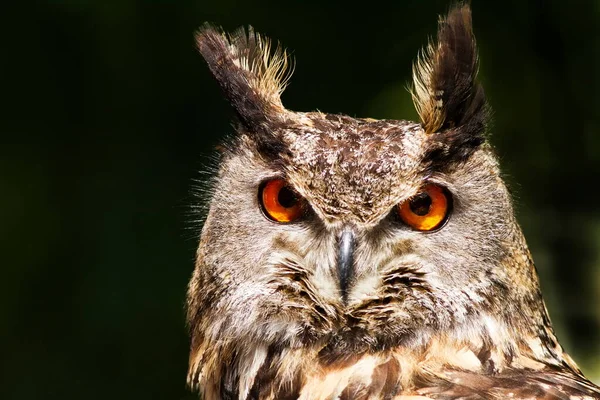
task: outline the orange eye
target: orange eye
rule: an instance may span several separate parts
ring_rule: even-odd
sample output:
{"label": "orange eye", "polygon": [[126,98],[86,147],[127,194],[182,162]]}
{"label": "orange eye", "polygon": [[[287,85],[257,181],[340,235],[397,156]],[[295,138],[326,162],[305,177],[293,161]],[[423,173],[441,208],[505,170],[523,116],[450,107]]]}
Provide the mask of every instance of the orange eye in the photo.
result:
{"label": "orange eye", "polygon": [[403,222],[415,229],[421,231],[430,231],[441,226],[446,221],[449,211],[451,198],[448,192],[441,187],[433,184],[428,184],[418,194],[407,200],[397,206],[398,213]]}
{"label": "orange eye", "polygon": [[274,221],[283,223],[292,222],[298,219],[303,213],[305,204],[304,200],[284,179],[273,179],[262,184],[259,193],[259,199],[266,215]]}

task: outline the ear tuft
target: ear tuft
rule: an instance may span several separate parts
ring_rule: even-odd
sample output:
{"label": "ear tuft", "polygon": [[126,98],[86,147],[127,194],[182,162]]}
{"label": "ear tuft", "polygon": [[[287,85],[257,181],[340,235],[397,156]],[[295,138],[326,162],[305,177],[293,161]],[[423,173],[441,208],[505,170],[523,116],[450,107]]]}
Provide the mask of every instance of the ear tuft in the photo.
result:
{"label": "ear tuft", "polygon": [[280,97],[291,75],[290,61],[286,51],[278,45],[273,48],[270,40],[255,33],[250,26],[247,31],[242,27],[230,35],[221,30],[207,24],[196,33],[196,40],[198,48],[203,57],[245,126],[251,129],[259,128],[285,111],[281,101]]}
{"label": "ear tuft", "polygon": [[478,66],[478,58],[475,39],[472,31],[471,10],[468,5],[459,3],[451,9],[446,18],[440,18],[438,28],[437,43],[431,43],[423,50],[413,68],[413,83],[412,94],[414,103],[426,133],[434,133],[449,129],[461,127],[469,128],[470,133],[482,135],[485,129],[486,105],[483,89],[476,81]]}

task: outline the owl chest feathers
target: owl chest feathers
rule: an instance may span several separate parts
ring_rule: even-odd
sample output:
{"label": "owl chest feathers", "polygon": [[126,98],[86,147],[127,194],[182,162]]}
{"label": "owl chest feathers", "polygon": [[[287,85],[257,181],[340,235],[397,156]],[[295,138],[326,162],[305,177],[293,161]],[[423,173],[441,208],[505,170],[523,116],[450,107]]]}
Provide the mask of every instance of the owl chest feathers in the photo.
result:
{"label": "owl chest feathers", "polygon": [[422,346],[400,347],[375,351],[342,351],[338,354],[325,346],[281,348],[258,342],[214,343],[203,346],[191,358],[190,383],[200,389],[204,400],[231,399],[297,399],[301,400],[350,399],[507,399],[600,399],[600,392],[582,376],[574,363],[552,343],[544,343],[537,339],[507,342],[500,346],[477,339],[462,341],[434,338]]}

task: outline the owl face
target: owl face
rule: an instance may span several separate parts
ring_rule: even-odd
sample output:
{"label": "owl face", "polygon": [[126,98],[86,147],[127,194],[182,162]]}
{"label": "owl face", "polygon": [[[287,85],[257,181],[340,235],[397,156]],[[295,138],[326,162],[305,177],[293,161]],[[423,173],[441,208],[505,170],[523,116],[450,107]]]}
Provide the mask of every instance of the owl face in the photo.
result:
{"label": "owl face", "polygon": [[[465,161],[441,168],[427,157],[433,157],[427,135],[421,124],[404,121],[373,121],[318,113],[288,114],[288,125],[279,128],[277,151],[267,151],[248,133],[242,132],[233,146],[224,154],[198,253],[196,282],[192,284],[192,302],[214,299],[199,306],[203,318],[214,311],[222,323],[210,327],[215,335],[225,334],[299,346],[315,342],[342,341],[344,347],[384,347],[415,339],[419,335],[466,322],[480,306],[485,311],[490,305],[490,277],[509,284],[502,271],[508,252],[505,243],[515,229],[509,197],[499,177],[495,159],[486,146],[478,149]],[[426,218],[432,212],[439,212],[433,225],[424,227],[407,217]],[[438,204],[440,200],[446,200],[440,211]]]}
{"label": "owl face", "polygon": [[470,23],[470,11],[465,6],[440,23],[439,44],[429,46],[416,65],[413,95],[421,122],[382,121],[319,113],[296,113],[283,108],[279,96],[286,82],[287,54],[250,30],[227,36],[208,26],[198,34],[199,48],[238,115],[237,136],[232,145],[224,152],[200,243],[195,273],[190,285],[188,307],[190,326],[198,343],[225,337],[280,344],[294,347],[317,343],[342,348],[381,348],[423,339],[433,332],[457,327],[469,333],[468,321],[503,310],[499,295],[510,296],[510,287],[519,284],[536,285],[530,271],[515,270],[514,242],[519,236],[507,190],[499,176],[496,159],[484,141],[487,108],[481,87],[476,83],[477,58]]}

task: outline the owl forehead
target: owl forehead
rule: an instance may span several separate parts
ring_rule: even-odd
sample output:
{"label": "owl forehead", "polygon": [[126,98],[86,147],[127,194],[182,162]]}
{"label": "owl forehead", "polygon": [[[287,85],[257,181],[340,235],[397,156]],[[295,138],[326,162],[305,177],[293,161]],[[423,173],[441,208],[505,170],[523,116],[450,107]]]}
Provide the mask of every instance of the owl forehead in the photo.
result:
{"label": "owl forehead", "polygon": [[337,115],[325,115],[310,119],[309,123],[298,129],[291,129],[285,135],[289,150],[286,168],[289,180],[303,196],[307,198],[317,213],[330,222],[337,221],[354,221],[362,223],[374,223],[386,215],[394,204],[413,194],[421,184],[423,171],[421,162],[424,153],[425,133],[420,124],[404,121],[387,121],[363,120]]}

